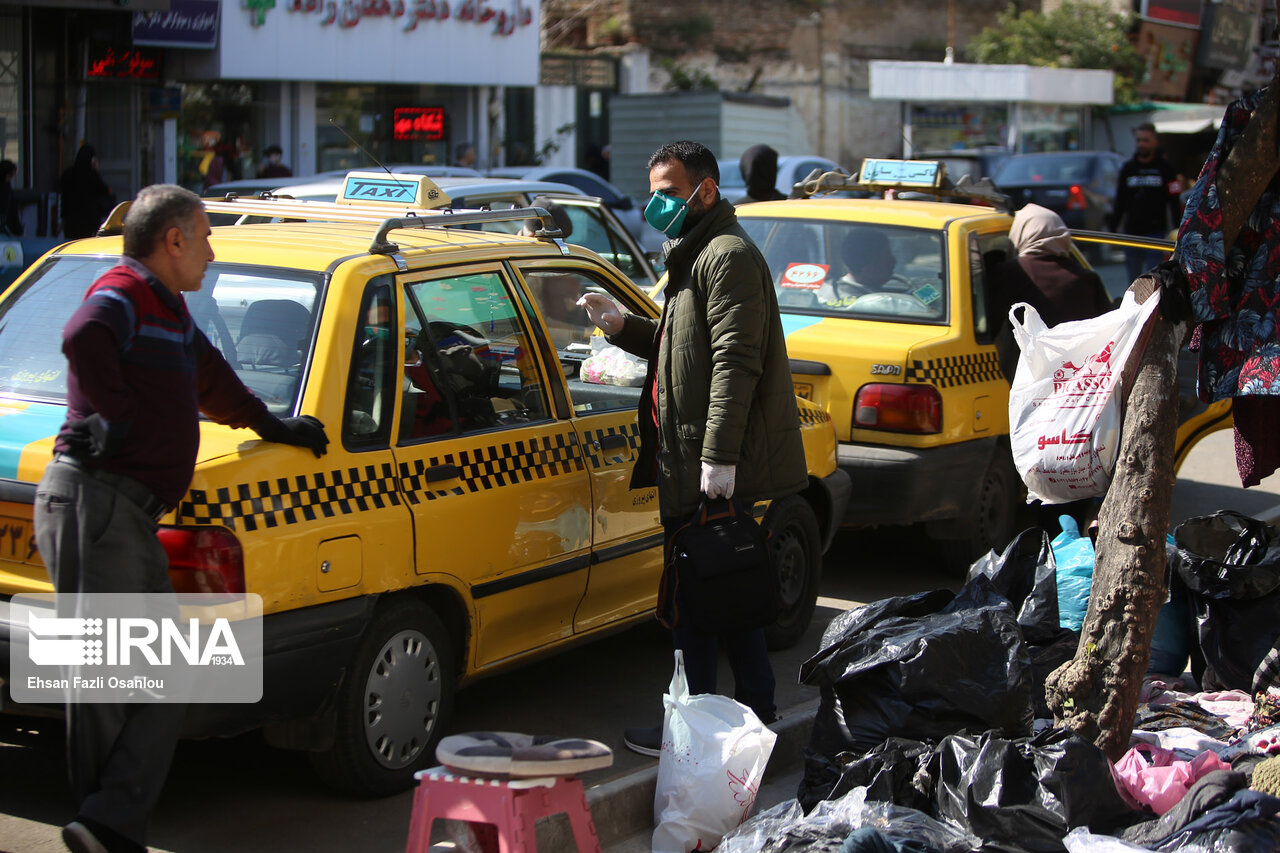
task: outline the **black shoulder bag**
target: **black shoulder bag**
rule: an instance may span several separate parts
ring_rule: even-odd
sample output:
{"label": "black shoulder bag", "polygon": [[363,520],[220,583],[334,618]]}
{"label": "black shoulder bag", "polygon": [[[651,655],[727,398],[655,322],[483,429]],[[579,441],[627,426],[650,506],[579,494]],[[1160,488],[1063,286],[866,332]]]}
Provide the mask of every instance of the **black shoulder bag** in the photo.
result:
{"label": "black shoulder bag", "polygon": [[778,579],[770,557],[767,533],[738,501],[704,499],[694,517],[674,534],[669,555],[668,570],[672,579],[673,625],[688,625],[695,633],[707,635],[738,632],[764,627],[776,621],[778,610]]}

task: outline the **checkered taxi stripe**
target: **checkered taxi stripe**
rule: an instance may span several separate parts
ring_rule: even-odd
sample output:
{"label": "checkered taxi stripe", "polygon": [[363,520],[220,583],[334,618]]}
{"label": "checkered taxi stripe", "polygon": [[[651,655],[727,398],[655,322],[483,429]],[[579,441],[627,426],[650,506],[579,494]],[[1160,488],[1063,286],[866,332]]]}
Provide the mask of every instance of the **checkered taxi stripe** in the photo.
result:
{"label": "checkered taxi stripe", "polygon": [[400,505],[393,464],[368,465],[240,484],[232,488],[221,488],[211,491],[191,489],[178,506],[176,523],[180,525],[222,525],[234,530],[239,526],[249,532],[278,526]]}
{"label": "checkered taxi stripe", "polygon": [[802,427],[809,425],[826,423],[831,420],[829,413],[823,410],[806,406],[798,406],[798,411],[800,423]]}
{"label": "checkered taxi stripe", "polygon": [[993,350],[955,356],[951,356],[925,361],[915,360],[906,367],[905,382],[930,383],[942,388],[999,380],[1003,378],[1000,370],[997,352]]}
{"label": "checkered taxi stripe", "polygon": [[[461,495],[583,470],[584,465],[575,434],[566,432],[526,441],[516,441],[400,463],[399,468],[400,484],[410,504],[456,495]],[[457,470],[457,478],[449,478],[445,488],[434,487],[428,480],[428,472],[450,466]]]}
{"label": "checkered taxi stripe", "polygon": [[[597,430],[587,430],[583,432],[584,442],[583,449],[587,465],[590,469],[595,470],[620,461],[633,458],[640,445],[638,425],[634,420],[628,423]],[[624,445],[606,440],[613,436],[621,436],[626,441]]]}

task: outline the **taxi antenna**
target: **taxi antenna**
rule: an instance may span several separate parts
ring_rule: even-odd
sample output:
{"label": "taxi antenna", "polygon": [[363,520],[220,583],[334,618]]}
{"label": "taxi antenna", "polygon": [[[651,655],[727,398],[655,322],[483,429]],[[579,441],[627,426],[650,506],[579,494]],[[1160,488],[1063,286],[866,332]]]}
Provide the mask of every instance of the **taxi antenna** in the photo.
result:
{"label": "taxi antenna", "polygon": [[397,178],[395,174],[383,163],[363,146],[340,125],[336,122],[334,118],[330,117],[328,121],[345,136],[363,153],[379,167],[383,169],[391,178],[399,183],[404,183],[401,179]]}

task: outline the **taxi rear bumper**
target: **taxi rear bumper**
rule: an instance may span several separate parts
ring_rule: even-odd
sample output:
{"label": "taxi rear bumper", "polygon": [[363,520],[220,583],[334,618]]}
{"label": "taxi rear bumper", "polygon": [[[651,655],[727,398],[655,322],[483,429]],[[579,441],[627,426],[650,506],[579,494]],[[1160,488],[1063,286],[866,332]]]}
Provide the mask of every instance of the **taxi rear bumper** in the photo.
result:
{"label": "taxi rear bumper", "polygon": [[925,449],[842,443],[837,448],[838,466],[849,474],[853,487],[842,526],[849,527],[910,524],[926,521],[961,518],[973,511],[981,482],[994,454],[1001,446],[996,437]]}
{"label": "taxi rear bumper", "polygon": [[[188,705],[182,737],[195,738],[233,735],[273,722],[309,717],[324,709],[331,700],[371,618],[377,598],[373,596],[359,596],[351,599],[263,616],[263,698],[257,703],[205,703]],[[11,621],[8,602],[0,602],[0,679],[8,679],[12,633],[28,629]],[[62,716],[62,707],[28,705],[14,702],[7,685],[0,689],[0,711],[26,716]]]}

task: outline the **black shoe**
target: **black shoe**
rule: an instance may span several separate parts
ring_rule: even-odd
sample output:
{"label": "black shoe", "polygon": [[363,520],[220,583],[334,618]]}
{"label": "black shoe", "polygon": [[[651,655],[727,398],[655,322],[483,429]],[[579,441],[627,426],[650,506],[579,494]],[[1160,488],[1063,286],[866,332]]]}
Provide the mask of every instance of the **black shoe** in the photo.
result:
{"label": "black shoe", "polygon": [[88,827],[78,821],[73,821],[62,828],[62,839],[67,848],[74,853],[108,853],[107,848]]}
{"label": "black shoe", "polygon": [[636,753],[652,757],[658,757],[661,751],[663,731],[662,726],[640,727],[627,728],[624,732],[624,743],[627,748]]}

